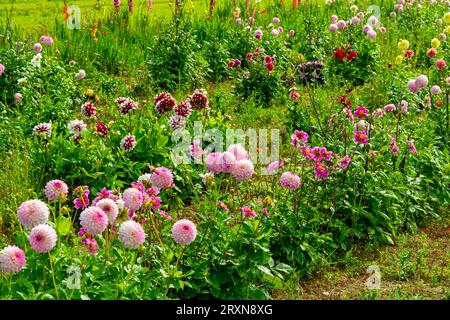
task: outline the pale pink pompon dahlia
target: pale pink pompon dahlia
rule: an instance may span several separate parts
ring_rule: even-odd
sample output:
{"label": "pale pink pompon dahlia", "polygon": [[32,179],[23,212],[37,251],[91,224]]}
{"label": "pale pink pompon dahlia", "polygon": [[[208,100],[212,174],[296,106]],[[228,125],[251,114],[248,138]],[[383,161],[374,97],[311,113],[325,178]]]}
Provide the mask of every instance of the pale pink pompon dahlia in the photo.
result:
{"label": "pale pink pompon dahlia", "polygon": [[114,200],[107,198],[101,200],[96,203],[96,206],[103,210],[103,212],[107,215],[109,224],[113,224],[117,217],[119,212],[118,206]]}
{"label": "pale pink pompon dahlia", "polygon": [[146,235],[144,230],[140,224],[132,220],[128,220],[121,225],[119,229],[119,239],[125,248],[135,249],[145,242]]}
{"label": "pale pink pompon dahlia", "polygon": [[40,253],[46,253],[52,250],[56,244],[57,240],[57,235],[55,231],[51,226],[45,224],[41,224],[36,226],[32,229],[30,233],[29,240],[31,245],[34,250]]}
{"label": "pale pink pompon dahlia", "polygon": [[65,197],[68,193],[68,187],[66,183],[60,180],[50,180],[46,185],[45,190],[45,194],[49,200],[54,201],[58,200],[59,199],[64,199]]}
{"label": "pale pink pompon dahlia", "polygon": [[298,189],[298,188],[300,184],[300,177],[295,174],[291,172],[286,172],[282,174],[280,178],[280,183],[282,187],[292,190]]}
{"label": "pale pink pompon dahlia", "polygon": [[137,211],[142,205],[144,197],[141,191],[140,191],[136,188],[130,188],[126,189],[123,195],[124,204],[127,209],[133,212]]}
{"label": "pale pink pompon dahlia", "polygon": [[104,211],[100,208],[96,206],[93,206],[86,209],[81,213],[80,218],[80,223],[83,228],[91,235],[101,234],[106,228],[108,224],[108,217]]}
{"label": "pale pink pompon dahlia", "polygon": [[180,244],[188,245],[194,241],[196,237],[197,233],[197,231],[196,227],[194,223],[186,219],[184,219],[177,221],[173,226],[171,231],[173,237],[175,241],[176,242]]}
{"label": "pale pink pompon dahlia", "polygon": [[241,160],[237,161],[236,162],[232,173],[236,179],[236,180],[241,181],[251,178],[254,172],[254,168],[253,164],[250,160],[246,159]]}
{"label": "pale pink pompon dahlia", "polygon": [[16,246],[8,246],[0,251],[0,272],[7,273],[14,273],[18,272],[22,270],[26,264],[25,254],[24,254],[23,250]]}
{"label": "pale pink pompon dahlia", "polygon": [[171,187],[173,184],[173,176],[172,172],[168,169],[164,167],[160,167],[155,169],[150,178],[151,183],[155,186],[160,189],[165,189]]}
{"label": "pale pink pompon dahlia", "polygon": [[22,203],[17,210],[17,214],[19,218],[20,222],[25,228],[30,229],[37,225],[48,222],[49,210],[46,204],[40,200],[35,199],[33,200],[29,200]]}

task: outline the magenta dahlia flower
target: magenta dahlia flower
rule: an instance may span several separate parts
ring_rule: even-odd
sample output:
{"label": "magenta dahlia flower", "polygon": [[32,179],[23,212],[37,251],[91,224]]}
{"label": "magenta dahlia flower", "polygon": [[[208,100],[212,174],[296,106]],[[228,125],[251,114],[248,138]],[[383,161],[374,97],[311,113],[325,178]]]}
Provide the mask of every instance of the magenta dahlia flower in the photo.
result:
{"label": "magenta dahlia flower", "polygon": [[26,263],[26,259],[23,250],[16,246],[7,246],[0,251],[0,272],[5,273],[16,273],[20,271],[25,267]]}
{"label": "magenta dahlia flower", "polygon": [[119,239],[125,248],[136,249],[145,242],[146,234],[144,230],[140,224],[132,220],[129,220],[123,223],[122,223],[119,229]]}
{"label": "magenta dahlia flower", "polygon": [[280,178],[280,185],[285,188],[292,190],[295,190],[299,188],[300,184],[300,177],[297,175],[291,172],[286,172],[282,174]]}
{"label": "magenta dahlia flower", "polygon": [[46,253],[52,250],[56,244],[57,240],[57,235],[53,227],[45,224],[40,224],[32,228],[29,238],[29,242],[34,250],[40,253]]}
{"label": "magenta dahlia flower", "polygon": [[367,144],[368,140],[369,140],[367,134],[363,131],[356,131],[355,134],[355,138],[356,142],[358,142],[362,144]]}
{"label": "magenta dahlia flower", "polygon": [[302,146],[301,149],[301,151],[306,160],[308,161],[312,159],[312,152],[311,148],[306,146]]}
{"label": "magenta dahlia flower", "polygon": [[397,157],[399,152],[399,148],[396,142],[396,138],[391,138],[390,145],[390,149],[393,153],[393,155]]}
{"label": "magenta dahlia flower", "polygon": [[318,179],[327,179],[330,172],[326,168],[325,164],[324,164],[320,162],[317,162],[313,165],[315,165],[315,177]]}
{"label": "magenta dahlia flower", "polygon": [[414,145],[412,141],[408,140],[410,141],[407,141],[407,142],[410,147],[411,153],[417,153],[417,150]]}
{"label": "magenta dahlia flower", "polygon": [[241,210],[244,214],[245,217],[253,217],[253,218],[257,217],[257,215],[254,211],[251,206],[245,206],[241,208]]}
{"label": "magenta dahlia flower", "polygon": [[142,192],[135,188],[129,188],[127,189],[126,189],[123,195],[123,199],[125,207],[131,212],[135,212],[142,206],[144,198]]}
{"label": "magenta dahlia flower", "polygon": [[362,119],[363,119],[368,115],[369,111],[368,109],[363,106],[358,106],[355,111],[354,114],[357,118]]}
{"label": "magenta dahlia flower", "polygon": [[293,148],[297,148],[299,147],[299,143],[300,141],[304,144],[306,144],[308,142],[309,134],[303,131],[295,130],[293,134],[291,135],[292,145],[295,147]]}
{"label": "magenta dahlia flower", "polygon": [[85,229],[88,234],[93,235],[101,234],[106,228],[108,224],[108,217],[104,211],[99,207],[93,206],[86,209],[81,213],[79,218],[81,226]]}
{"label": "magenta dahlia flower", "polygon": [[349,168],[348,167],[352,159],[347,155],[346,155],[341,159],[340,159],[339,163],[339,167],[343,169]]}
{"label": "magenta dahlia flower", "polygon": [[174,239],[178,244],[188,245],[194,241],[196,237],[197,233],[197,231],[196,227],[194,223],[186,219],[184,219],[177,221],[173,226],[171,231]]}
{"label": "magenta dahlia flower", "polygon": [[89,197],[90,192],[89,188],[86,186],[79,186],[74,189],[73,194],[75,198],[73,202],[77,210],[78,209],[84,209],[88,206],[90,201],[88,195]]}
{"label": "magenta dahlia flower", "polygon": [[97,114],[96,108],[93,103],[89,102],[87,102],[81,106],[81,112],[86,118],[90,118],[96,115],[96,112]]}
{"label": "magenta dahlia flower", "polygon": [[60,180],[51,180],[46,184],[45,189],[45,194],[49,200],[53,201],[60,200],[64,201],[65,200],[68,193],[68,187],[66,183]]}
{"label": "magenta dahlia flower", "polygon": [[17,210],[17,214],[19,218],[21,224],[27,229],[31,229],[37,225],[47,223],[49,215],[49,210],[46,204],[40,200],[35,199],[33,200],[29,200],[22,203]]}
{"label": "magenta dahlia flower", "polygon": [[151,183],[155,186],[160,189],[165,189],[170,187],[173,186],[173,176],[172,172],[168,169],[164,167],[160,167],[155,169],[150,178]]}

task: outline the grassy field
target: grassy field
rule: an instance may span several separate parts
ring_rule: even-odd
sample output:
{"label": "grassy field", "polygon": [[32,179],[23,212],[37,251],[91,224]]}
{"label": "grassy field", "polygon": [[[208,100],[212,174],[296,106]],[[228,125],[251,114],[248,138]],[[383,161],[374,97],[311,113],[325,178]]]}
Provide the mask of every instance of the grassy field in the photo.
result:
{"label": "grassy field", "polygon": [[[64,1],[58,0],[48,0],[44,1],[34,0],[24,0],[20,1],[12,0],[0,0],[0,22],[5,23],[8,19],[22,31],[29,31],[33,30],[40,31],[46,31],[57,22],[63,23],[63,19],[62,10],[64,5]],[[71,0],[65,1],[68,7],[75,5],[81,8],[82,19],[102,18],[108,15],[113,9],[113,0]],[[133,13],[137,16],[148,15],[152,17],[165,18],[170,17],[172,10],[174,1],[164,0],[154,0],[152,10],[147,9],[148,0],[135,0]],[[190,0],[186,2],[186,8],[193,8],[200,13],[207,12],[207,0]],[[123,8],[128,6],[127,1],[122,0],[121,7]]]}

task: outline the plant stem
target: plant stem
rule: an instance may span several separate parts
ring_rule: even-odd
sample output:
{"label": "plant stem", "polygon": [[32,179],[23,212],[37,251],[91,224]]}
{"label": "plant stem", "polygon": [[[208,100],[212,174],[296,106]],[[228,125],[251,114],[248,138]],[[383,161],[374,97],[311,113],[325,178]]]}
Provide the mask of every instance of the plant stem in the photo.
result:
{"label": "plant stem", "polygon": [[51,268],[52,278],[54,286],[54,287],[56,291],[57,300],[59,300],[59,295],[58,288],[56,284],[55,275],[53,264],[52,258],[50,252],[48,253],[49,255],[49,259]]}

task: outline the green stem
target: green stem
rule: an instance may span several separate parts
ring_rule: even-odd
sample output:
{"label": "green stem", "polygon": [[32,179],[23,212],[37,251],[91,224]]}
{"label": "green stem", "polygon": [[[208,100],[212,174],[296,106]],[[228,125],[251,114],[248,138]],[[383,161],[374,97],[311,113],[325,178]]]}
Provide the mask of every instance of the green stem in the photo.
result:
{"label": "green stem", "polygon": [[59,295],[58,288],[56,284],[55,275],[53,264],[52,258],[50,252],[48,253],[49,255],[49,259],[51,268],[52,278],[54,286],[56,292],[57,300],[59,300]]}

